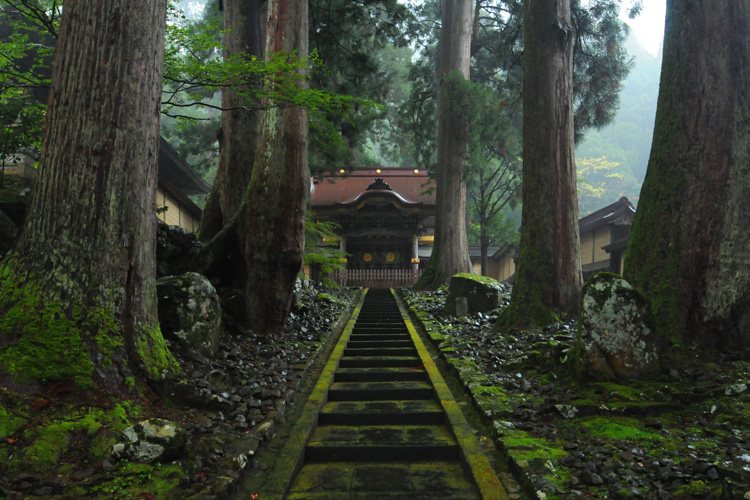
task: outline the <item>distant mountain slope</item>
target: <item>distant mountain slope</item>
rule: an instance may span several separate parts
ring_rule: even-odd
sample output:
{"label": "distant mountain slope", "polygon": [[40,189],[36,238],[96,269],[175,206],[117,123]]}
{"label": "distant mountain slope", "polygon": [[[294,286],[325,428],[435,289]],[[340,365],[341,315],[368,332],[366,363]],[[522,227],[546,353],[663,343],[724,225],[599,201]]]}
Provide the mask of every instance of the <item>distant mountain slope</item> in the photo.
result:
{"label": "distant mountain slope", "polygon": [[[661,54],[657,58],[647,52],[631,37],[628,43],[628,52],[636,57],[636,64],[622,87],[620,109],[613,123],[601,130],[589,131],[584,140],[576,149],[580,177],[584,181],[579,194],[582,215],[617,200],[622,196],[626,196],[636,203],[645,174],[651,145],[658,92],[661,63]],[[606,162],[600,160],[601,168],[592,168],[590,159],[606,157]],[[611,163],[620,163],[612,168]],[[591,198],[600,196],[599,200]],[[617,174],[613,180],[613,173]]]}

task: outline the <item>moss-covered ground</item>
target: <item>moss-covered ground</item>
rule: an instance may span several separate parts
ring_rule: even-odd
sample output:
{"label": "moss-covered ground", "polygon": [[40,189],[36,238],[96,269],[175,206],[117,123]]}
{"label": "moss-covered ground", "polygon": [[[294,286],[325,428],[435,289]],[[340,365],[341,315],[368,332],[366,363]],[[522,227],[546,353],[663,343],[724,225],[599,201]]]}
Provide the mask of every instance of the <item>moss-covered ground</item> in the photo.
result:
{"label": "moss-covered ground", "polygon": [[[320,294],[311,286],[288,321],[289,330],[277,338],[264,338],[239,331],[230,323],[215,357],[211,359],[179,351],[173,353],[182,371],[169,385],[150,387],[132,376],[126,383],[132,392],[128,394],[102,394],[79,383],[74,373],[41,378],[33,383],[12,378],[7,370],[0,369],[0,499],[40,498],[47,499],[165,499],[216,498],[227,495],[242,470],[250,470],[254,453],[275,437],[275,426],[283,414],[288,399],[312,362],[329,340],[358,293],[351,290],[329,290]],[[124,441],[122,430],[149,418],[161,418],[181,426],[188,433],[189,441],[182,455],[170,462],[139,463],[112,457],[112,445]],[[204,397],[200,399],[186,397],[187,393]],[[39,336],[49,330],[40,325]],[[246,398],[235,396],[243,388]],[[11,322],[7,316],[0,321]]]}
{"label": "moss-covered ground", "polygon": [[675,348],[662,374],[652,380],[602,381],[575,379],[571,351],[576,339],[574,323],[558,323],[536,331],[496,331],[494,321],[501,311],[459,318],[440,315],[446,291],[417,292],[407,288],[400,292],[450,367],[459,375],[475,406],[494,427],[496,444],[517,473],[529,496],[546,499],[591,498],[701,499],[750,498],[750,374],[750,365],[736,353],[701,352],[688,348]]}

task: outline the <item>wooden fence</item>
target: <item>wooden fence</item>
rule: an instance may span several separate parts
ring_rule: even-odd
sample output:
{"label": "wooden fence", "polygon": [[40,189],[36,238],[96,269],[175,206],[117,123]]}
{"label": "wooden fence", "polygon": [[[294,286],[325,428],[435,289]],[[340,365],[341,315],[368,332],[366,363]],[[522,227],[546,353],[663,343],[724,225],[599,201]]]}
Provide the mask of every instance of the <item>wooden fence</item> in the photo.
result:
{"label": "wooden fence", "polygon": [[376,288],[396,288],[402,286],[413,285],[421,275],[422,270],[400,269],[341,269],[333,272],[331,278],[341,286],[346,286]]}

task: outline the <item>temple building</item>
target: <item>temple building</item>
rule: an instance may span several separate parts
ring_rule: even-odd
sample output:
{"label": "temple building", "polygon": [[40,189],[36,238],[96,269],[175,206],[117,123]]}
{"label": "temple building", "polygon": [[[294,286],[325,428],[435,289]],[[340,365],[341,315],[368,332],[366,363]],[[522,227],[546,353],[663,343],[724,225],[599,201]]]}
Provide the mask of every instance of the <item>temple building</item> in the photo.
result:
{"label": "temple building", "polygon": [[[318,220],[334,222],[341,227],[337,232],[339,248],[348,254],[344,269],[337,273],[334,279],[342,284],[358,286],[397,286],[414,283],[429,259],[434,241],[435,213],[435,202],[434,183],[429,178],[426,170],[410,168],[382,168],[361,168],[349,173],[343,171],[314,178],[311,199],[312,210]],[[306,269],[306,274],[315,276],[315,269]]]}

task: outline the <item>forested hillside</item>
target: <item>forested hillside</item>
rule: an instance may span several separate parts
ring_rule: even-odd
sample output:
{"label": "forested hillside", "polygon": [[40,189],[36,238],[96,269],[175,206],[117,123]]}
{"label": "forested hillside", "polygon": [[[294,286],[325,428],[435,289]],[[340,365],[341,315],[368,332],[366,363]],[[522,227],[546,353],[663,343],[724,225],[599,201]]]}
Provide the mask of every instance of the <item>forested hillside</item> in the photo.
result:
{"label": "forested hillside", "polygon": [[583,142],[577,147],[576,154],[579,179],[579,208],[582,216],[626,196],[636,204],[646,171],[653,132],[661,63],[661,53],[657,58],[647,52],[631,36],[626,49],[635,59],[635,64],[624,83],[620,96],[620,109],[613,123],[602,129],[588,131]]}

